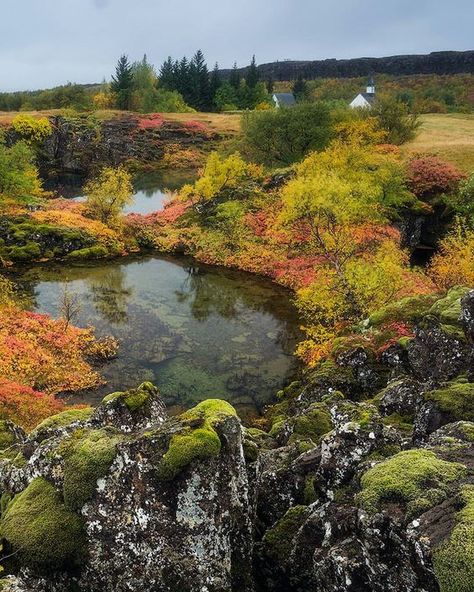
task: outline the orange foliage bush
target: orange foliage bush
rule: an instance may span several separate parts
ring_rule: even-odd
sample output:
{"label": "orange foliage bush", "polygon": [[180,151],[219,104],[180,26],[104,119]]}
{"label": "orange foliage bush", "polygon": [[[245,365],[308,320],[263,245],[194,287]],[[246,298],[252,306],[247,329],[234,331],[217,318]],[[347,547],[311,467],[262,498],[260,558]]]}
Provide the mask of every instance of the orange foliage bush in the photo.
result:
{"label": "orange foliage bush", "polygon": [[62,320],[55,320],[47,315],[24,311],[14,306],[9,306],[2,309],[0,317],[0,375],[4,379],[26,385],[50,395],[95,387],[102,383],[100,376],[91,367],[87,360],[89,346],[95,340],[91,329],[81,329],[68,325]]}
{"label": "orange foliage bush", "polygon": [[41,421],[50,416],[59,413],[65,409],[65,404],[53,396],[35,390],[27,386],[22,385],[12,381],[0,379],[0,419],[8,419],[28,431],[37,426]]}

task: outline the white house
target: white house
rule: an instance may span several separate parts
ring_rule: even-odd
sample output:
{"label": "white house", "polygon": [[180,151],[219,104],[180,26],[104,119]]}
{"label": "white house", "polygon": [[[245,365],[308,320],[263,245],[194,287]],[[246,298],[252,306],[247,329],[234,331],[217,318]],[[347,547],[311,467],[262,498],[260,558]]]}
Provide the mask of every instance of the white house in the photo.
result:
{"label": "white house", "polygon": [[295,105],[296,101],[294,95],[291,93],[274,93],[272,97],[276,108],[285,107],[291,107]]}
{"label": "white house", "polygon": [[375,83],[372,76],[368,82],[367,89],[365,93],[361,93],[356,96],[350,104],[350,108],[364,108],[369,109],[372,107],[376,97]]}

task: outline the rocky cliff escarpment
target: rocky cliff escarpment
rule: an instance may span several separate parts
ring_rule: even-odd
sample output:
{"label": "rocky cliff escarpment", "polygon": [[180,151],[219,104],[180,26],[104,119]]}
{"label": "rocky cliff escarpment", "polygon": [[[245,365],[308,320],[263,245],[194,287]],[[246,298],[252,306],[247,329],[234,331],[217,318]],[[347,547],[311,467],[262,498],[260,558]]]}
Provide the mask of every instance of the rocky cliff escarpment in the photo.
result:
{"label": "rocky cliff escarpment", "polygon": [[[196,122],[179,122],[167,120],[158,114],[141,117],[128,114],[124,114],[103,120],[88,115],[67,117],[63,116],[54,116],[49,118],[52,126],[52,132],[38,149],[38,164],[43,176],[68,173],[81,174],[85,175],[102,166],[114,166],[125,163],[140,163],[141,168],[151,164],[158,167],[168,149],[177,151],[189,148],[201,148],[218,139],[218,134]],[[8,136],[10,142],[14,142],[17,138],[11,130]]]}
{"label": "rocky cliff escarpment", "polygon": [[474,387],[472,369],[474,346],[474,291],[456,287],[443,298],[419,297],[391,305],[362,324],[361,333],[369,333],[396,313],[418,320],[413,336],[393,343],[377,356],[363,346],[341,340],[332,360],[322,363],[301,383],[294,383],[278,394],[278,402],[267,412],[268,430],[243,427],[229,403],[209,399],[178,417],[168,417],[157,390],[147,382],[134,391],[110,394],[96,410],[70,411],[47,420],[28,436],[7,421],[2,424],[0,479],[2,494],[0,527],[9,575],[1,588],[13,592],[123,592],[315,592],[468,592],[472,590],[474,555]]}

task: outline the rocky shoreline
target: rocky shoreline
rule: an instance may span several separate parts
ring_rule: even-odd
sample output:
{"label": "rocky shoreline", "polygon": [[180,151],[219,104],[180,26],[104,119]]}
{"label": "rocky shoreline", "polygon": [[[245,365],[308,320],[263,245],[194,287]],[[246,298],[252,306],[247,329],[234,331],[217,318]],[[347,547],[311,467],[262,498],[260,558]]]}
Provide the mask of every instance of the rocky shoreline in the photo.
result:
{"label": "rocky shoreline", "polygon": [[[472,378],[474,349],[474,290],[453,289],[445,297],[418,308],[414,337],[393,344],[378,357],[361,347],[340,347],[338,353],[279,394],[277,403],[266,412],[267,430],[243,426],[228,402],[207,400],[177,418],[169,418],[157,390],[148,382],[131,392],[110,394],[97,409],[71,410],[47,420],[28,436],[8,422],[3,422],[0,479],[3,494],[1,523],[9,569],[17,575],[5,578],[2,589],[14,592],[124,591],[211,592],[232,591],[411,592],[463,591],[472,576],[473,504],[474,415]],[[416,303],[406,301],[405,312]],[[367,332],[374,319],[365,322]]]}

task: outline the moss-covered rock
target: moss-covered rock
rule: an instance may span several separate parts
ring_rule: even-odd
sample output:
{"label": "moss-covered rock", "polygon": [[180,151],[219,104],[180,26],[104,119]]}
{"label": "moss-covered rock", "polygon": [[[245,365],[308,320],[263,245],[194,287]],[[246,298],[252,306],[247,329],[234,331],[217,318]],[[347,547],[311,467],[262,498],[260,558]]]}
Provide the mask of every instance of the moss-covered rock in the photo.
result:
{"label": "moss-covered rock", "polygon": [[474,485],[466,485],[462,490],[461,495],[464,507],[456,516],[456,523],[448,539],[446,540],[434,550],[433,557],[434,570],[439,583],[441,592],[471,592],[474,584]]}
{"label": "moss-covered rock", "polygon": [[221,441],[215,427],[223,420],[230,416],[236,417],[235,409],[225,401],[217,399],[211,399],[202,402],[192,409],[183,414],[179,417],[184,429],[171,437],[168,449],[163,456],[157,468],[160,480],[170,480],[174,478],[187,466],[195,460],[203,460],[219,455],[221,448]]}
{"label": "moss-covered rock", "polygon": [[444,423],[461,420],[474,422],[474,383],[467,382],[467,379],[460,379],[446,383],[443,387],[429,392],[425,394],[425,400],[436,404],[437,409],[446,416]]}
{"label": "moss-covered rock", "polygon": [[17,437],[12,423],[6,420],[0,420],[0,451],[3,451],[8,448],[12,446],[17,441]]}
{"label": "moss-covered rock", "polygon": [[45,419],[36,427],[30,435],[30,438],[34,440],[41,440],[45,437],[48,437],[48,434],[62,428],[65,428],[76,422],[85,422],[90,419],[93,412],[93,407],[84,407],[86,408],[72,409],[68,409],[60,413]]}
{"label": "moss-covered rock", "polygon": [[437,295],[419,295],[412,297],[408,297],[389,304],[372,314],[369,318],[369,325],[375,327],[379,327],[387,323],[399,321],[414,323],[420,321],[437,300]]}
{"label": "moss-covered rock", "polygon": [[65,568],[71,568],[78,564],[84,549],[85,541],[83,523],[80,516],[66,508],[63,502],[61,494],[55,489],[53,485],[43,478],[38,478],[33,480],[23,492],[14,497],[7,507],[1,521],[1,534],[11,548],[13,553],[17,554],[23,565],[39,571],[59,570]]}
{"label": "moss-covered rock", "polygon": [[428,314],[436,317],[442,324],[450,326],[459,326],[461,314],[461,299],[469,290],[469,288],[463,287],[455,287],[450,289],[445,297],[436,301],[429,310]]}
{"label": "moss-covered rock", "polygon": [[381,509],[384,503],[398,503],[403,505],[409,517],[417,515],[442,502],[451,490],[453,483],[465,475],[467,470],[462,464],[445,461],[437,457],[434,452],[420,449],[415,449],[401,452],[369,469],[361,478],[362,491],[357,496],[359,505],[369,512],[375,512]]}
{"label": "moss-covered rock", "polygon": [[72,261],[80,261],[85,260],[98,259],[106,257],[111,254],[105,246],[99,245],[94,246],[75,250],[67,254],[65,258]]}
{"label": "moss-covered rock", "polygon": [[106,474],[116,455],[116,447],[120,439],[118,435],[105,429],[97,430],[87,430],[79,429],[60,445],[60,451],[64,459],[64,481],[63,488],[64,500],[67,507],[74,510],[78,510],[92,497],[97,486],[97,480]]}
{"label": "moss-covered rock", "polygon": [[103,399],[103,403],[108,403],[112,401],[120,401],[132,412],[137,411],[146,405],[154,394],[156,389],[153,384],[149,382],[146,382],[141,384],[138,388],[123,392],[115,392],[108,395]]}
{"label": "moss-covered rock", "polygon": [[320,441],[321,437],[329,432],[333,429],[333,424],[330,413],[326,405],[322,404],[314,404],[302,414],[291,419],[292,429],[292,434],[289,440],[289,444],[297,440],[310,440],[316,444]]}
{"label": "moss-covered rock", "polygon": [[274,559],[283,563],[287,562],[292,550],[293,544],[293,539],[299,529],[304,523],[310,512],[307,506],[300,505],[289,509],[283,517],[270,529],[266,532],[263,541],[266,553]]}

